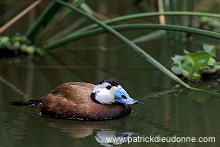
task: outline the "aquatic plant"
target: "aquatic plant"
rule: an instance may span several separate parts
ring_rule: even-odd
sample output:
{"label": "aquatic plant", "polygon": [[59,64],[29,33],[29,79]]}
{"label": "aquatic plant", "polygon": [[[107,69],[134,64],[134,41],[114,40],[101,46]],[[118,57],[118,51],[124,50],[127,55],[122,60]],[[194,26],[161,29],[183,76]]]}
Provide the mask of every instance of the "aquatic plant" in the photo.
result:
{"label": "aquatic plant", "polygon": [[19,35],[16,35],[11,38],[10,38],[6,36],[0,36],[0,51],[1,55],[0,56],[7,56],[5,57],[15,56],[21,54],[26,54],[31,55],[36,54],[40,54],[43,52],[40,49],[31,44],[30,40],[23,36]]}
{"label": "aquatic plant", "polygon": [[[220,18],[219,14],[202,13],[196,12],[181,12],[175,11],[173,12],[153,12],[134,14],[122,16],[121,16],[103,21],[106,24],[110,26],[115,30],[119,31],[124,30],[147,29],[155,29],[173,31],[189,33],[198,34],[204,36],[213,38],[218,39],[220,39],[220,34],[212,31],[208,31],[201,29],[194,28],[190,27],[177,25],[163,24],[164,25],[158,24],[124,24],[111,26],[110,24],[111,24],[132,19],[145,17],[158,16],[162,15],[169,16],[204,16],[209,17]],[[106,29],[101,28],[96,24],[92,24],[90,25],[85,27],[74,31],[69,33],[68,35],[61,37],[59,39],[51,41],[45,44],[42,48],[44,50],[50,50],[70,42],[73,41],[87,37],[100,34],[101,33],[107,32]],[[90,16],[94,18],[96,17],[92,16]],[[73,5],[69,5],[70,7]]]}
{"label": "aquatic plant", "polygon": [[170,59],[174,60],[173,61],[173,64],[171,69],[175,74],[180,75],[184,77],[189,80],[193,80],[193,81],[202,79],[203,75],[208,74],[214,74],[220,71],[220,63],[215,60],[215,57],[216,55],[214,46],[207,45],[203,45],[203,51],[198,51],[195,53],[190,53],[189,51],[185,50],[184,51],[185,55],[176,55]]}
{"label": "aquatic plant", "polygon": [[[195,90],[203,92],[206,92],[218,95],[217,93],[204,90],[195,88],[190,86],[179,78],[169,70],[165,67],[143,50],[127,38],[115,30],[111,27],[109,26],[105,23],[97,19],[91,15],[83,11],[60,0],[54,0],[57,2],[77,12],[85,17],[89,20],[95,23],[96,23],[96,25],[102,28],[113,35],[127,46],[138,54],[143,58],[160,70],[166,74],[171,78],[185,87],[191,89],[191,90]],[[213,35],[217,35],[217,38],[220,37],[220,34],[217,34],[217,33]]]}
{"label": "aquatic plant", "polygon": [[[122,21],[132,19],[144,17],[155,16],[159,17],[162,16],[171,16],[169,17],[179,16],[175,18],[181,18],[185,15],[191,17],[199,17],[203,16],[210,17],[220,18],[219,14],[204,13],[192,12],[181,11],[163,12],[151,12],[121,16],[104,20],[100,20],[93,11],[85,2],[87,0],[78,0],[67,3],[66,0],[53,0],[41,14],[31,27],[26,31],[25,36],[33,43],[40,42],[42,51],[51,50],[65,44],[75,40],[102,33],[107,32],[113,35],[138,54],[153,65],[176,81],[186,87],[191,89],[195,89],[187,84],[166,68],[142,49],[135,44],[125,36],[124,36],[118,32],[119,30],[144,29],[154,29],[174,31],[181,32],[189,33],[193,33],[217,39],[220,39],[220,34],[212,31],[208,31],[200,29],[190,27],[186,23],[182,23],[182,27],[179,23],[159,24],[132,24],[128,23],[122,24]],[[74,30],[70,31],[66,31],[66,28],[62,29],[58,32],[54,29],[59,22],[62,22],[65,17],[74,12],[81,15],[93,24]],[[120,25],[113,25],[111,24],[120,22]],[[78,23],[81,19],[72,22]],[[192,19],[190,19],[189,24],[192,24]],[[55,35],[51,36],[51,32],[56,32],[52,34]],[[181,19],[181,23],[185,20]],[[67,7],[69,9],[63,9]],[[54,36],[57,36],[56,39]]]}

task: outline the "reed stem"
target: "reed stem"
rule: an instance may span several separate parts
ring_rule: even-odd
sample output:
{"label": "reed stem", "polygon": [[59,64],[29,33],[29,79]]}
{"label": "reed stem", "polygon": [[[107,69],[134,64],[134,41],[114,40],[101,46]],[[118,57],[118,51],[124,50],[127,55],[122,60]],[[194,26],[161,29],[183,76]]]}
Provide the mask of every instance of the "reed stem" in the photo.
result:
{"label": "reed stem", "polygon": [[[196,34],[217,39],[220,39],[220,34],[218,33],[213,32],[199,29],[184,26],[170,25],[151,24],[130,24],[126,25],[120,25],[112,26],[112,28],[118,31],[128,30],[135,29],[157,29],[164,30],[177,31]],[[106,32],[106,30],[101,28],[96,28],[98,29],[94,29],[82,32],[76,33],[71,34],[66,37],[62,38],[61,39],[51,43],[47,44],[44,46],[43,46],[42,50],[49,50],[65,44],[71,41],[95,35]]]}
{"label": "reed stem", "polygon": [[88,19],[92,21],[102,28],[104,29],[113,35],[121,41],[131,49],[141,56],[142,57],[153,65],[166,74],[174,80],[179,83],[185,87],[190,89],[195,90],[206,92],[219,95],[219,94],[212,92],[199,89],[192,87],[187,84],[170,71],[162,65],[156,60],[153,58],[143,50],[131,41],[112,28],[107,25],[103,22],[98,20],[92,16],[83,11],[72,6],[65,2],[59,0],[55,0],[56,2],[61,4],[73,10],[74,10]]}
{"label": "reed stem", "polygon": [[0,34],[4,32],[6,30],[12,25],[25,15],[33,9],[38,5],[39,5],[42,0],[37,0],[29,6],[16,16],[0,28]]}
{"label": "reed stem", "polygon": [[[107,24],[118,22],[120,21],[124,21],[130,19],[134,19],[144,17],[148,17],[164,15],[167,16],[182,16],[186,15],[191,16],[201,16],[199,17],[204,16],[209,17],[220,18],[220,14],[205,13],[195,12],[178,11],[169,11],[165,12],[153,12],[141,13],[128,15],[122,16],[115,18],[109,19],[103,22]],[[93,24],[89,26],[78,30],[75,32],[79,32],[95,28],[96,26],[97,28],[97,24]]]}
{"label": "reed stem", "polygon": [[[49,4],[49,5],[38,18],[32,26],[27,31],[25,34],[26,37],[32,41],[34,41],[36,36],[36,34],[40,29],[43,26],[47,25],[50,21],[56,14],[60,9],[62,6],[53,1]],[[64,0],[62,1],[67,1],[65,0]]]}

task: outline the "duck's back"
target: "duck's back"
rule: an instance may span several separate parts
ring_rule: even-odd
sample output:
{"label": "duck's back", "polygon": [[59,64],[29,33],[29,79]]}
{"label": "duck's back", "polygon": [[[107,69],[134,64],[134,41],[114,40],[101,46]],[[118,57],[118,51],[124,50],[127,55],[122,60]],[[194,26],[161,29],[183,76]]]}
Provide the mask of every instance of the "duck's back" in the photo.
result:
{"label": "duck's back", "polygon": [[43,115],[48,115],[54,117],[70,119],[96,120],[101,120],[119,118],[124,117],[130,114],[131,113],[131,109],[129,105],[127,105],[119,103],[108,105],[99,104],[92,101],[91,97],[91,93],[95,86],[95,85],[89,83],[75,82],[71,82],[69,83],[65,83],[59,86],[53,90],[49,94],[42,98],[42,99],[38,106],[39,109]]}
{"label": "duck's back", "polygon": [[67,100],[73,102],[71,103],[77,104],[90,103],[91,101],[90,97],[91,93],[95,86],[94,84],[79,82],[68,82],[70,83],[65,83],[59,86],[53,90],[49,93],[59,97],[63,97]]}

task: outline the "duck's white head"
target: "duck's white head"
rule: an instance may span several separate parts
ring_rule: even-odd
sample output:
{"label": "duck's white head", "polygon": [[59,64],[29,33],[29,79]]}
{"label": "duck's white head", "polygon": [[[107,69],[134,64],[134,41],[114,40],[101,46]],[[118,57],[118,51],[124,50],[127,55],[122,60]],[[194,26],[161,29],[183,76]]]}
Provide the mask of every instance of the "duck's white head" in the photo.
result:
{"label": "duck's white head", "polygon": [[128,94],[121,86],[118,82],[112,79],[107,79],[102,81],[97,84],[91,94],[92,100],[101,104],[111,104],[119,102],[119,103],[130,104],[134,104],[138,103],[138,101],[131,98]]}

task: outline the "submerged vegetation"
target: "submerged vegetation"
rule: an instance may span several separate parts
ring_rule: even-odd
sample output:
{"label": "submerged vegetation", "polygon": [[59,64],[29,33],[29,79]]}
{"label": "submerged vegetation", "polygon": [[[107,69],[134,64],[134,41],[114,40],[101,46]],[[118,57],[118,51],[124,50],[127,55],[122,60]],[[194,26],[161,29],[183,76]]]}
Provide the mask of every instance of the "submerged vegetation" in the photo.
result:
{"label": "submerged vegetation", "polygon": [[[190,33],[196,34],[220,40],[220,35],[217,31],[219,26],[215,22],[214,30],[211,26],[210,30],[198,29],[201,27],[189,27],[193,25],[193,20],[201,21],[201,26],[205,24],[215,17],[215,21],[220,18],[220,14],[193,12],[193,7],[190,7],[189,11],[185,9],[180,9],[183,11],[179,11],[173,7],[175,7],[173,1],[168,4],[164,1],[159,0],[158,5],[158,12],[147,12],[135,14],[130,14],[123,16],[119,16],[114,18],[110,18],[106,16],[99,15],[87,5],[86,0],[77,0],[67,3],[67,0],[51,0],[44,11],[41,13],[32,26],[27,29],[25,34],[17,40],[11,39],[7,37],[1,37],[0,47],[11,51],[11,47],[15,47],[18,52],[28,54],[39,53],[39,50],[44,51],[52,50],[58,47],[75,40],[106,32],[110,33],[117,38],[123,43],[153,65],[179,83],[188,88],[195,89],[187,84],[143,50],[125,36],[117,31],[124,30],[147,29],[155,29],[172,31]],[[206,51],[211,49],[207,45],[205,51],[192,54],[185,50],[185,56],[175,56],[173,59],[175,63],[172,69],[176,74],[181,74],[188,79],[199,79],[203,73],[210,72],[218,69],[219,68],[214,62],[213,54],[212,55]],[[68,18],[71,13],[82,15],[78,20],[72,20],[73,24],[64,28],[59,28],[58,24],[62,22],[65,18]],[[129,22],[128,20],[140,19],[144,17],[159,17],[157,24],[150,24],[147,22],[143,23]],[[182,1],[182,7],[186,6],[186,3]],[[37,43],[40,49],[32,45]],[[191,5],[195,5],[195,1],[193,0]],[[76,30],[72,25],[77,25]],[[42,1],[38,0],[38,4]],[[84,21],[86,24],[82,25]]]}

